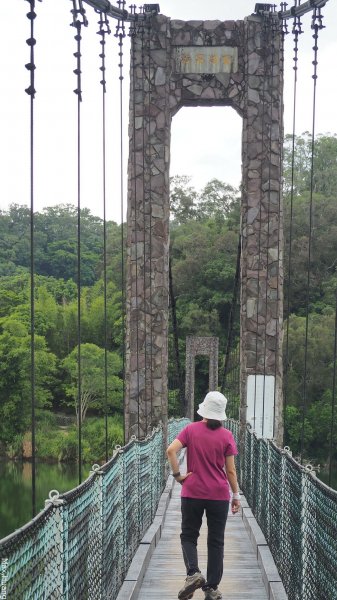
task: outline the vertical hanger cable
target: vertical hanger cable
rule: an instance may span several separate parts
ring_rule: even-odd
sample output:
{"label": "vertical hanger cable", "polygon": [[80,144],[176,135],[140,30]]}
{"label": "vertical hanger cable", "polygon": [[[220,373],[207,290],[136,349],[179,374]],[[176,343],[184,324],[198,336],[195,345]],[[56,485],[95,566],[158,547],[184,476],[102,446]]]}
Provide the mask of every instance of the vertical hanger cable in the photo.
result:
{"label": "vertical hanger cable", "polygon": [[328,481],[330,488],[332,483],[333,456],[335,450],[334,437],[335,428],[336,396],[336,375],[337,363],[336,365],[337,357],[337,289],[335,292],[335,320],[334,343],[333,370],[332,390],[331,407],[331,415],[330,436],[329,459],[329,479]]}
{"label": "vertical hanger cable", "polygon": [[301,462],[302,462],[304,450],[305,425],[308,397],[307,398],[308,390],[307,382],[308,372],[308,354],[309,332],[309,316],[311,285],[311,262],[313,239],[313,197],[314,183],[315,139],[316,106],[317,86],[318,44],[318,31],[323,28],[320,9],[315,8],[312,17],[312,25],[314,44],[313,48],[314,54],[314,59],[312,63],[314,66],[314,73],[312,76],[314,82],[313,89],[312,122],[311,145],[311,163],[310,186],[309,215],[308,249],[307,272],[306,303],[305,326],[304,368],[303,381],[302,404],[301,446],[300,453]]}
{"label": "vertical hanger cable", "polygon": [[[121,229],[121,268],[122,308],[122,358],[123,380],[123,414],[125,414],[126,407],[125,404],[125,330],[126,301],[125,292],[125,252],[124,247],[125,243],[124,236],[124,162],[123,158],[124,150],[123,138],[124,132],[123,94],[123,82],[124,78],[123,71],[123,41],[125,37],[125,22],[118,20],[115,35],[118,39],[118,54],[119,60],[118,64],[119,70],[119,93],[120,115],[120,207]],[[118,3],[119,8],[124,10],[125,6],[126,0],[119,0]],[[124,427],[124,445],[126,441],[126,432]]]}
{"label": "vertical hanger cable", "polygon": [[108,338],[107,315],[107,235],[106,200],[106,81],[105,74],[106,70],[105,61],[106,34],[110,34],[111,32],[108,19],[106,14],[100,12],[98,21],[99,29],[98,33],[101,37],[100,41],[101,49],[100,57],[101,61],[100,69],[102,77],[100,83],[102,86],[102,176],[103,198],[103,283],[104,321],[104,414],[105,436],[105,460],[108,461],[108,369]]}
{"label": "vertical hanger cable", "polygon": [[298,63],[298,49],[299,35],[303,33],[300,17],[294,17],[292,33],[294,37],[294,55],[293,60],[294,64],[293,68],[294,72],[293,95],[293,111],[292,134],[292,147],[291,170],[290,208],[289,243],[288,269],[287,288],[287,312],[286,333],[285,356],[285,373],[284,406],[284,416],[285,414],[288,401],[289,367],[289,332],[290,310],[290,297],[292,285],[292,261],[293,239],[293,214],[295,170],[295,154],[296,128],[297,106],[297,85]]}
{"label": "vertical hanger cable", "polygon": [[36,40],[34,37],[34,22],[36,17],[35,8],[35,0],[28,0],[30,7],[27,17],[30,22],[30,37],[25,41],[30,48],[30,61],[25,66],[30,74],[30,84],[26,91],[30,98],[30,144],[29,148],[30,164],[30,351],[31,363],[30,367],[31,387],[31,413],[32,477],[31,497],[32,507],[32,516],[34,517],[36,513],[36,411],[36,401],[35,354],[35,260],[34,247],[35,243],[34,234],[34,137],[35,130],[34,125],[34,103],[36,90],[35,89],[35,58],[34,51]]}
{"label": "vertical hanger cable", "polygon": [[74,92],[77,97],[77,332],[78,352],[77,356],[78,366],[78,388],[77,392],[78,396],[77,402],[78,412],[78,479],[80,484],[82,480],[82,392],[81,378],[82,376],[81,365],[81,104],[82,100],[81,77],[81,31],[82,25],[87,26],[88,22],[85,15],[85,11],[81,0],[72,0],[73,8],[71,12],[73,16],[73,21],[72,25],[76,30],[75,40],[77,44],[76,52],[74,54],[76,61],[76,68],[74,72],[77,78],[77,86]]}

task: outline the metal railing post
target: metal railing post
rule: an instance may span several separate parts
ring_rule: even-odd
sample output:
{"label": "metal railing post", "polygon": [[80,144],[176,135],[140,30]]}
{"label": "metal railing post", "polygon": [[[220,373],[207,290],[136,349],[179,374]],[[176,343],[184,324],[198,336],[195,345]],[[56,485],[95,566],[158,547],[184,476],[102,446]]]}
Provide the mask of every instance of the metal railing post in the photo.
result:
{"label": "metal railing post", "polygon": [[[58,550],[53,560],[46,561],[44,581],[45,591],[46,597],[52,596],[56,594],[63,598],[64,600],[68,600],[68,580],[67,557],[68,546],[67,543],[67,521],[65,517],[67,513],[64,509],[65,505],[65,501],[60,498],[60,493],[56,490],[50,490],[48,499],[44,501],[46,509],[51,504],[54,508],[53,518],[55,525],[55,545]],[[54,584],[52,590],[49,589],[52,583]]]}

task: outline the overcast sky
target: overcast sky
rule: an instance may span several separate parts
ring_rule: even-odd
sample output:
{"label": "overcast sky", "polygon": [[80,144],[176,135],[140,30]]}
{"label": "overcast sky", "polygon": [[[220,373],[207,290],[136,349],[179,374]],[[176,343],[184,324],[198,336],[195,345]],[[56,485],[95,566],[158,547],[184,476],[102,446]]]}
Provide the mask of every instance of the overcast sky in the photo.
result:
{"label": "overcast sky", "polygon": [[[73,70],[76,66],[73,54],[76,50],[70,12],[72,4],[69,0],[45,0],[36,3],[36,45],[35,160],[35,210],[61,203],[77,203],[76,170],[76,112],[77,102],[75,94],[76,80]],[[29,97],[24,91],[29,84],[29,74],[24,65],[29,62],[29,49],[25,42],[29,35],[29,20],[25,17],[30,5],[22,0],[9,0],[2,8],[0,24],[1,106],[0,149],[1,157],[0,208],[6,209],[10,203],[30,203],[29,164]],[[240,185],[241,153],[241,119],[232,108],[184,108],[174,117],[172,133],[171,175],[184,174],[191,176],[193,185],[199,189],[214,177],[236,186]],[[102,216],[102,90],[100,85],[99,58],[100,47],[97,33],[97,14],[87,5],[88,26],[83,32],[83,75],[82,79],[83,101],[81,107],[82,129],[82,205],[90,208],[93,214]],[[336,19],[337,15],[337,0],[330,0],[322,10],[326,27],[320,32],[316,124],[316,133],[337,133],[337,80],[334,63],[337,52]],[[107,218],[121,222],[120,197],[120,114],[117,47],[115,38],[110,36],[107,53]],[[161,0],[160,7],[163,14],[184,20],[199,19],[240,20],[254,11],[255,0]],[[303,18],[304,33],[300,38],[298,88],[297,133],[312,129],[313,58],[310,19],[308,15]],[[285,84],[285,132],[292,132],[293,94],[293,38],[290,32],[286,39]],[[124,60],[124,108],[123,113],[124,173],[126,170],[128,142],[127,136],[128,45],[126,41]],[[116,23],[111,19],[112,29]]]}

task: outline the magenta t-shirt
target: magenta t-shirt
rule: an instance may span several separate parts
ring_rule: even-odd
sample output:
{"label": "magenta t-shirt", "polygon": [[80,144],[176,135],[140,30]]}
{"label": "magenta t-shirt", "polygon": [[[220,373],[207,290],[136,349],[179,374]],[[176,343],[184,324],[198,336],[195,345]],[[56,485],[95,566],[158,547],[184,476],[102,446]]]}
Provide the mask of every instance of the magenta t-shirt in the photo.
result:
{"label": "magenta t-shirt", "polygon": [[235,441],[231,432],[223,427],[213,430],[209,429],[204,421],[198,421],[187,425],[180,433],[177,438],[187,450],[187,472],[193,472],[182,484],[181,497],[217,500],[230,500],[229,484],[224,468],[226,456],[237,455],[238,453]]}

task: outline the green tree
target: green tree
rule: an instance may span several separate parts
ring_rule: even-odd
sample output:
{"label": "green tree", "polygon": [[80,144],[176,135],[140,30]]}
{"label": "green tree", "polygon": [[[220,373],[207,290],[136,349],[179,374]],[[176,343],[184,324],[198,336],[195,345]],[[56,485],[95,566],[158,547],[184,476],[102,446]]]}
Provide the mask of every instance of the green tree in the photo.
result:
{"label": "green tree", "polygon": [[[322,311],[326,286],[331,278],[335,277],[337,264],[336,258],[337,250],[336,192],[336,196],[329,198],[314,194],[312,206],[311,257],[310,266],[308,262],[309,248],[310,196],[307,192],[293,199],[292,208],[288,197],[285,202],[285,258],[284,262],[286,279],[285,292],[290,294],[290,312],[301,314],[305,311],[308,285],[308,268],[309,270],[309,294],[310,310]],[[288,271],[290,244],[290,226],[292,233],[291,260],[291,267],[290,280]],[[286,297],[285,307],[289,299]]]}
{"label": "green tree", "polygon": [[227,327],[235,274],[238,240],[238,233],[227,228],[226,221],[219,226],[213,218],[207,221],[197,221],[193,220],[181,225],[172,231],[171,240],[171,247],[173,282],[180,333],[182,337],[189,335],[217,335],[223,341]]}
{"label": "green tree", "polygon": [[[42,211],[34,214],[34,259],[36,273],[42,275],[65,279],[77,280],[78,226],[77,207],[70,205],[58,205],[60,206],[46,208]],[[0,211],[0,275],[9,275],[14,274],[19,266],[29,271],[31,248],[30,229],[31,219],[30,210],[26,207],[13,204],[8,211]],[[82,258],[81,285],[92,285],[99,277],[102,263],[103,245],[103,224],[102,220],[92,215],[88,209],[81,209],[81,252]]]}
{"label": "green tree", "polygon": [[[302,431],[302,421],[304,415],[304,437],[306,452],[309,456],[327,456],[329,443],[329,435],[331,420],[331,395],[333,374],[335,319],[333,311],[327,310],[322,314],[310,313],[308,327],[308,341],[306,345],[306,317],[291,315],[289,322],[289,338],[288,353],[285,357],[286,376],[285,381],[285,395],[287,404],[286,421],[286,440],[291,446],[293,451],[298,452]],[[306,377],[304,368],[306,358]]]}
{"label": "green tree", "polygon": [[[16,435],[25,431],[30,425],[31,403],[31,338],[24,324],[12,317],[1,319],[0,350],[0,440],[6,444],[12,442]],[[52,398],[50,388],[53,384],[56,370],[56,357],[48,350],[44,337],[35,335],[35,402],[37,408],[50,406]]]}
{"label": "green tree", "polygon": [[[104,349],[100,348],[94,344],[81,344],[81,418],[83,423],[89,409],[93,409],[101,413],[105,410],[104,404],[105,400],[105,354]],[[122,410],[122,399],[123,383],[119,375],[122,365],[120,356],[116,353],[112,352],[107,352],[107,368],[108,408],[110,412],[113,409],[119,412]],[[68,383],[65,384],[65,393],[69,400],[65,403],[69,406],[74,407],[77,417],[79,416],[78,385],[78,348],[76,347],[62,362],[62,367],[68,379]]]}
{"label": "green tree", "polygon": [[175,176],[170,179],[170,209],[175,223],[180,224],[185,223],[196,217],[197,211],[196,202],[197,204],[198,195],[195,189],[190,185],[191,177],[185,176]]}
{"label": "green tree", "polygon": [[238,192],[234,187],[217,179],[213,179],[208,182],[201,192],[198,203],[197,209],[198,219],[208,219],[212,218],[224,221],[237,200]]}
{"label": "green tree", "polygon": [[[109,222],[107,225],[107,279],[115,284],[118,290],[123,290],[123,273],[125,282],[126,278],[126,251],[127,229],[126,223],[119,225],[114,222]],[[103,270],[103,253],[100,266],[99,277],[103,278],[104,275]],[[122,235],[123,239],[124,252],[122,256]]]}
{"label": "green tree", "polygon": [[[87,308],[88,330],[88,341],[102,347],[105,347],[105,325],[104,302],[104,282],[100,279],[93,287],[87,290],[86,300]],[[110,350],[122,351],[123,342],[122,319],[122,301],[121,292],[118,290],[113,282],[108,282],[106,293],[106,323],[107,345]]]}
{"label": "green tree", "polygon": [[[284,189],[286,193],[290,192],[293,180],[293,187],[295,195],[301,195],[302,193],[311,189],[312,144],[312,137],[309,132],[305,132],[299,136],[295,136],[294,143],[292,135],[286,135],[284,145]],[[313,162],[313,191],[326,197],[336,196],[337,188],[337,134],[330,135],[318,134],[315,139]]]}

